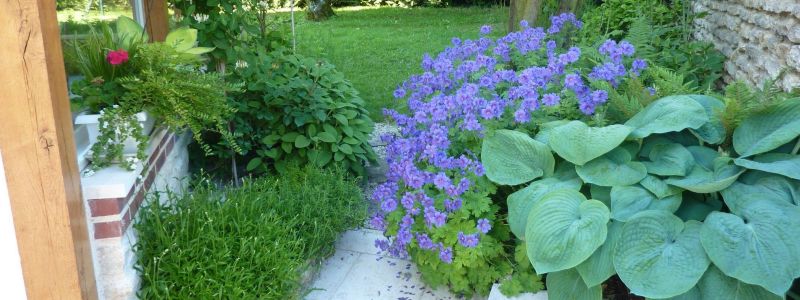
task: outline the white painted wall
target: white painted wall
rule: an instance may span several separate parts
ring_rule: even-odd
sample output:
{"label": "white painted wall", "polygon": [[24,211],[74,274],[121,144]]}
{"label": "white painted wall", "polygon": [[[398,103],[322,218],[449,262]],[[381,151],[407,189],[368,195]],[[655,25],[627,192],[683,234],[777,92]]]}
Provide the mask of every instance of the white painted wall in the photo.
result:
{"label": "white painted wall", "polygon": [[4,170],[2,158],[2,153],[0,153],[0,289],[4,299],[27,299],[26,294],[16,236],[10,204],[7,183]]}

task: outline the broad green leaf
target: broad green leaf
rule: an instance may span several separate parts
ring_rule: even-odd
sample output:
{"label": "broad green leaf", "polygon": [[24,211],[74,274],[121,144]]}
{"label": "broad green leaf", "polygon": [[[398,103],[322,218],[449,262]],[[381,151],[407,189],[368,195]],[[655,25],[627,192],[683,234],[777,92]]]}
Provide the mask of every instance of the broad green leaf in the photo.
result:
{"label": "broad green leaf", "polygon": [[638,157],[644,157],[649,159],[650,153],[655,146],[663,145],[667,145],[676,143],[667,138],[662,135],[658,135],[654,136],[650,136],[646,138],[642,141],[642,146],[639,152]]}
{"label": "broad green leaf", "polygon": [[646,298],[646,300],[703,300],[700,289],[699,289],[698,285],[693,286],[688,292],[672,297],[660,299]]}
{"label": "broad green leaf", "polygon": [[300,134],[296,132],[290,132],[281,136],[281,140],[284,142],[289,142],[293,143]]}
{"label": "broad green leaf", "polygon": [[662,98],[650,104],[624,124],[635,129],[631,132],[631,136],[635,138],[643,138],[655,133],[663,133],[676,131],[680,131],[687,128],[697,129],[706,124],[709,120],[704,108],[696,101],[691,98],[691,95],[677,95]]}
{"label": "broad green leaf", "polygon": [[733,145],[735,150],[742,157],[747,157],[758,154],[767,152],[787,143],[800,135],[800,103],[799,99],[795,99],[772,106],[762,111],[755,112],[742,121],[733,134]]}
{"label": "broad green leaf", "polygon": [[516,185],[528,182],[539,177],[552,175],[554,171],[555,160],[548,146],[531,138],[526,134],[517,131],[507,130],[499,130],[483,140],[481,152],[482,163],[485,169],[487,177],[493,182],[504,185]]}
{"label": "broad green leaf", "polygon": [[677,296],[687,292],[695,286],[706,270],[710,262],[704,251],[700,241],[700,231],[701,223],[694,221],[685,222],[668,211],[650,210],[639,213],[623,226],[623,231],[614,255],[614,265],[619,276],[632,293],[649,298],[667,298]]}
{"label": "broad green leaf", "polygon": [[248,171],[252,171],[262,164],[262,159],[259,157],[255,157],[249,161],[246,167],[247,172]]}
{"label": "broad green leaf", "polygon": [[623,228],[624,223],[611,220],[608,224],[608,232],[606,240],[589,258],[575,268],[583,279],[587,286],[595,286],[599,285],[616,273],[613,263],[613,255]]}
{"label": "broad green leaf", "polygon": [[184,27],[173,30],[168,33],[165,39],[164,43],[174,48],[178,52],[183,52],[190,49],[194,47],[197,41],[197,30],[192,28]]}
{"label": "broad green leaf", "polygon": [[529,215],[525,233],[528,256],[537,272],[541,274],[568,269],[576,266],[588,258],[606,240],[607,228],[606,224],[609,219],[609,210],[602,202],[595,200],[587,200],[580,192],[567,189],[548,192],[541,200],[534,204]]}
{"label": "broad green leaf", "polygon": [[719,144],[723,142],[726,136],[726,130],[720,118],[721,113],[725,110],[725,104],[718,99],[710,96],[700,95],[691,95],[690,98],[696,101],[703,106],[708,117],[709,121],[699,128],[692,130],[699,137],[705,142],[711,144]]}
{"label": "broad green leaf", "polygon": [[617,147],[610,152],[581,166],[576,166],[576,170],[578,174],[584,182],[602,186],[618,186],[635,184],[645,178],[647,174],[646,166],[640,162],[632,161],[629,153],[625,150]]}
{"label": "broad green leaf", "polygon": [[540,125],[539,130],[533,138],[545,144],[549,144],[549,137],[550,131],[554,128],[565,124],[569,122],[569,120],[559,120],[555,121],[552,121],[544,123]]}
{"label": "broad green leaf", "polygon": [[309,160],[314,164],[319,167],[325,166],[329,162],[333,159],[333,155],[331,152],[324,149],[320,150],[321,149],[313,149],[308,152]]}
{"label": "broad green leaf", "polygon": [[590,192],[591,198],[603,202],[610,210],[611,202],[611,196],[610,198],[611,187],[594,185],[590,183]]}
{"label": "broad green leaf", "polygon": [[682,197],[680,193],[660,199],[641,186],[636,185],[630,186],[616,186],[612,187],[610,196],[611,198],[611,217],[616,220],[626,222],[630,220],[633,216],[642,211],[649,210],[660,210],[667,211],[671,213],[677,211],[681,204]]}
{"label": "broad green leaf", "polygon": [[781,153],[769,153],[760,155],[751,160],[739,158],[734,160],[735,164],[745,168],[783,175],[790,178],[800,180],[800,156]]}
{"label": "broad green leaf", "polygon": [[715,160],[714,172],[710,171],[699,165],[695,165],[690,173],[685,177],[671,177],[665,180],[666,183],[697,193],[710,193],[720,191],[731,185],[738,177],[745,170],[739,167],[729,163],[730,158],[720,157]]}
{"label": "broad green leaf", "polygon": [[714,171],[714,160],[719,157],[720,157],[720,153],[710,148],[701,146],[690,146],[685,148],[691,153],[693,157],[695,162],[704,169],[708,171]]}
{"label": "broad green leaf", "polygon": [[747,189],[758,195],[767,198],[779,199],[791,204],[800,205],[800,182],[782,176],[764,172],[754,171],[746,171],[739,179],[740,182],[748,185]]}
{"label": "broad green leaf", "polygon": [[122,47],[127,50],[131,50],[131,46],[134,44],[147,42],[149,38],[144,28],[131,18],[124,16],[120,16],[116,21],[116,32],[119,38]]}
{"label": "broad green leaf", "polygon": [[321,131],[323,132],[319,132],[316,137],[320,140],[327,143],[332,143],[336,142],[336,136],[327,131]]}
{"label": "broad green leaf", "polygon": [[719,211],[722,207],[722,202],[713,198],[705,199],[699,198],[703,195],[687,193],[687,197],[682,200],[681,205],[675,213],[676,215],[685,221],[693,220],[703,222],[709,214],[714,211]]}
{"label": "broad green leaf", "polygon": [[553,300],[602,300],[602,291],[601,286],[597,285],[588,288],[579,274],[575,269],[569,269],[548,274],[547,279],[547,283],[548,299]]}
{"label": "broad green leaf", "polygon": [[789,204],[758,198],[758,194],[748,197],[726,197],[725,200],[732,213],[713,212],[707,217],[701,232],[702,244],[714,264],[726,275],[746,283],[758,285],[777,295],[783,295],[790,287],[794,279],[800,276],[800,238],[800,208]]}
{"label": "broad green leaf", "polygon": [[682,193],[683,190],[675,186],[671,186],[666,183],[661,179],[653,175],[648,175],[638,183],[639,184],[660,199],[670,196]]}
{"label": "broad green leaf", "polygon": [[581,182],[577,177],[570,180],[563,180],[556,178],[544,178],[540,180],[533,181],[530,185],[509,195],[507,199],[508,205],[508,222],[512,232],[519,238],[525,240],[525,228],[527,224],[528,216],[533,205],[542,199],[544,195],[552,191],[560,189],[565,189],[580,190]]}
{"label": "broad green leaf", "polygon": [[614,125],[603,127],[590,127],[579,121],[573,121],[556,127],[550,130],[549,145],[559,156],[576,165],[582,165],[614,149],[622,143],[629,134],[632,129],[622,125]]}
{"label": "broad green leaf", "polygon": [[676,143],[669,144],[660,144],[653,147],[649,153],[649,157],[650,161],[645,161],[641,162],[646,166],[648,173],[663,176],[685,176],[691,169],[694,164],[694,159],[691,152],[681,145]]}
{"label": "broad green leaf", "polygon": [[619,147],[625,150],[630,154],[632,158],[636,158],[638,155],[641,149],[641,144],[635,140],[633,141],[627,141],[621,144]]}
{"label": "broad green leaf", "polygon": [[294,144],[296,148],[304,148],[310,145],[311,141],[310,139],[303,135],[298,135],[294,141]]}
{"label": "broad green leaf", "polygon": [[698,283],[699,290],[701,294],[699,299],[708,300],[780,300],[783,298],[769,292],[762,287],[745,283],[724,274],[715,266],[712,264]]}

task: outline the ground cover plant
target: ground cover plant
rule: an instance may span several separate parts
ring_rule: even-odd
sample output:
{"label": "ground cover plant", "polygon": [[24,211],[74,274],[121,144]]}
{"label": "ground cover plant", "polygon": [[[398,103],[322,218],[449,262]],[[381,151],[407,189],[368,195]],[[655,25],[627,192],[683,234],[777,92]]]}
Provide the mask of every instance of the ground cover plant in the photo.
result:
{"label": "ground cover plant", "polygon": [[401,131],[399,137],[387,136],[388,181],[377,188],[372,197],[383,209],[371,218],[372,226],[384,230],[390,241],[376,241],[379,248],[397,256],[410,256],[417,264],[425,281],[434,286],[445,284],[454,292],[468,294],[476,292],[486,294],[492,283],[511,274],[516,269],[507,292],[533,291],[542,287],[524,260],[516,267],[511,262],[515,244],[505,223],[506,215],[514,212],[505,206],[504,199],[512,190],[497,186],[487,179],[479,155],[485,134],[497,128],[517,128],[531,131],[538,125],[532,120],[556,117],[571,119],[602,118],[610,92],[630,81],[639,82],[638,92],[644,97],[652,97],[638,78],[646,67],[646,62],[633,57],[634,49],[630,43],[609,40],[598,49],[573,47],[570,38],[583,25],[572,14],[562,14],[552,18],[550,28],[532,28],[523,22],[521,30],[495,40],[489,37],[492,26],[481,27],[481,38],[474,40],[452,39],[452,45],[435,57],[425,56],[422,63],[424,73],[412,76],[394,91],[394,97],[407,100],[410,114],[387,110],[386,115],[398,124]]}
{"label": "ground cover plant", "polygon": [[314,261],[332,254],[334,240],[345,230],[363,224],[366,208],[360,189],[341,169],[320,170],[313,167],[292,167],[283,175],[245,181],[240,188],[233,187],[219,188],[206,180],[196,184],[191,192],[184,195],[163,195],[141,210],[139,222],[134,225],[139,235],[138,241],[134,248],[137,255],[137,267],[142,277],[142,286],[137,296],[142,299],[302,299],[301,275]]}
{"label": "ground cover plant", "polygon": [[[385,107],[403,110],[404,104],[394,101],[391,94],[397,85],[412,74],[420,72],[419,62],[424,53],[436,53],[444,49],[452,36],[477,37],[477,33],[469,34],[482,24],[489,24],[498,28],[504,28],[509,9],[503,7],[483,8],[478,7],[450,8],[420,8],[408,9],[384,7],[379,8],[353,7],[335,10],[338,16],[324,22],[311,22],[297,18],[297,53],[312,57],[324,58],[334,65],[349,80],[364,99],[371,118],[376,121],[384,120],[381,109]],[[278,13],[286,18],[289,13]]]}
{"label": "ground cover plant", "polygon": [[[527,254],[537,273],[546,274],[550,299],[602,299],[600,284],[616,274],[634,294],[653,299],[680,297],[687,299],[782,299],[800,273],[800,245],[795,237],[800,233],[800,174],[797,169],[800,128],[800,98],[784,98],[762,103],[741,118],[736,128],[728,128],[723,122],[727,110],[724,102],[708,95],[677,95],[656,100],[623,124],[590,127],[586,122],[561,120],[543,124],[533,135],[519,131],[501,130],[488,134],[483,143],[481,158],[488,178],[499,184],[525,186],[508,197],[509,223],[514,233],[527,244]],[[731,130],[731,147],[721,147]]]}

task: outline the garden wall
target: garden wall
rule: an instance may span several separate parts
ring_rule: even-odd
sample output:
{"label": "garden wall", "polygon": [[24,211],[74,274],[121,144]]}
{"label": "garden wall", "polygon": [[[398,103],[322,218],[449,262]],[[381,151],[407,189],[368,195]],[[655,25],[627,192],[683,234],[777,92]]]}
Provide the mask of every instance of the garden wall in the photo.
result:
{"label": "garden wall", "polygon": [[[776,84],[785,90],[800,88],[800,2],[792,0],[694,0],[693,5],[695,12],[707,12],[708,16],[695,21],[696,30],[695,37],[700,40],[709,41],[728,58],[725,64],[724,81],[742,80],[752,85],[760,87],[766,79],[777,79]],[[785,67],[785,74],[778,76]]]}
{"label": "garden wall", "polygon": [[136,292],[139,286],[139,276],[134,268],[135,260],[133,246],[136,242],[136,234],[132,227],[137,213],[148,193],[159,191],[181,191],[185,185],[188,169],[188,155],[187,146],[190,138],[188,134],[177,135],[161,128],[150,135],[150,143],[148,151],[148,158],[133,171],[126,171],[115,165],[98,171],[93,175],[82,178],[82,186],[88,221],[98,290],[101,299],[136,299]]}

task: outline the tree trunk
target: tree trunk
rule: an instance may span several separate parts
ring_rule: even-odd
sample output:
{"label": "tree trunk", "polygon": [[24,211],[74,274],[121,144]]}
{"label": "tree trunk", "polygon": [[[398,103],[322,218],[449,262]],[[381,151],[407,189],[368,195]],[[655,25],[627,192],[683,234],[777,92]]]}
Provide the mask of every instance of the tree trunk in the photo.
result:
{"label": "tree trunk", "polygon": [[541,10],[542,0],[510,0],[510,7],[509,32],[520,30],[519,21],[526,20],[532,27],[535,23]]}
{"label": "tree trunk", "polygon": [[307,19],[314,21],[321,21],[327,19],[335,14],[332,8],[331,0],[308,0],[307,3],[308,8]]}

